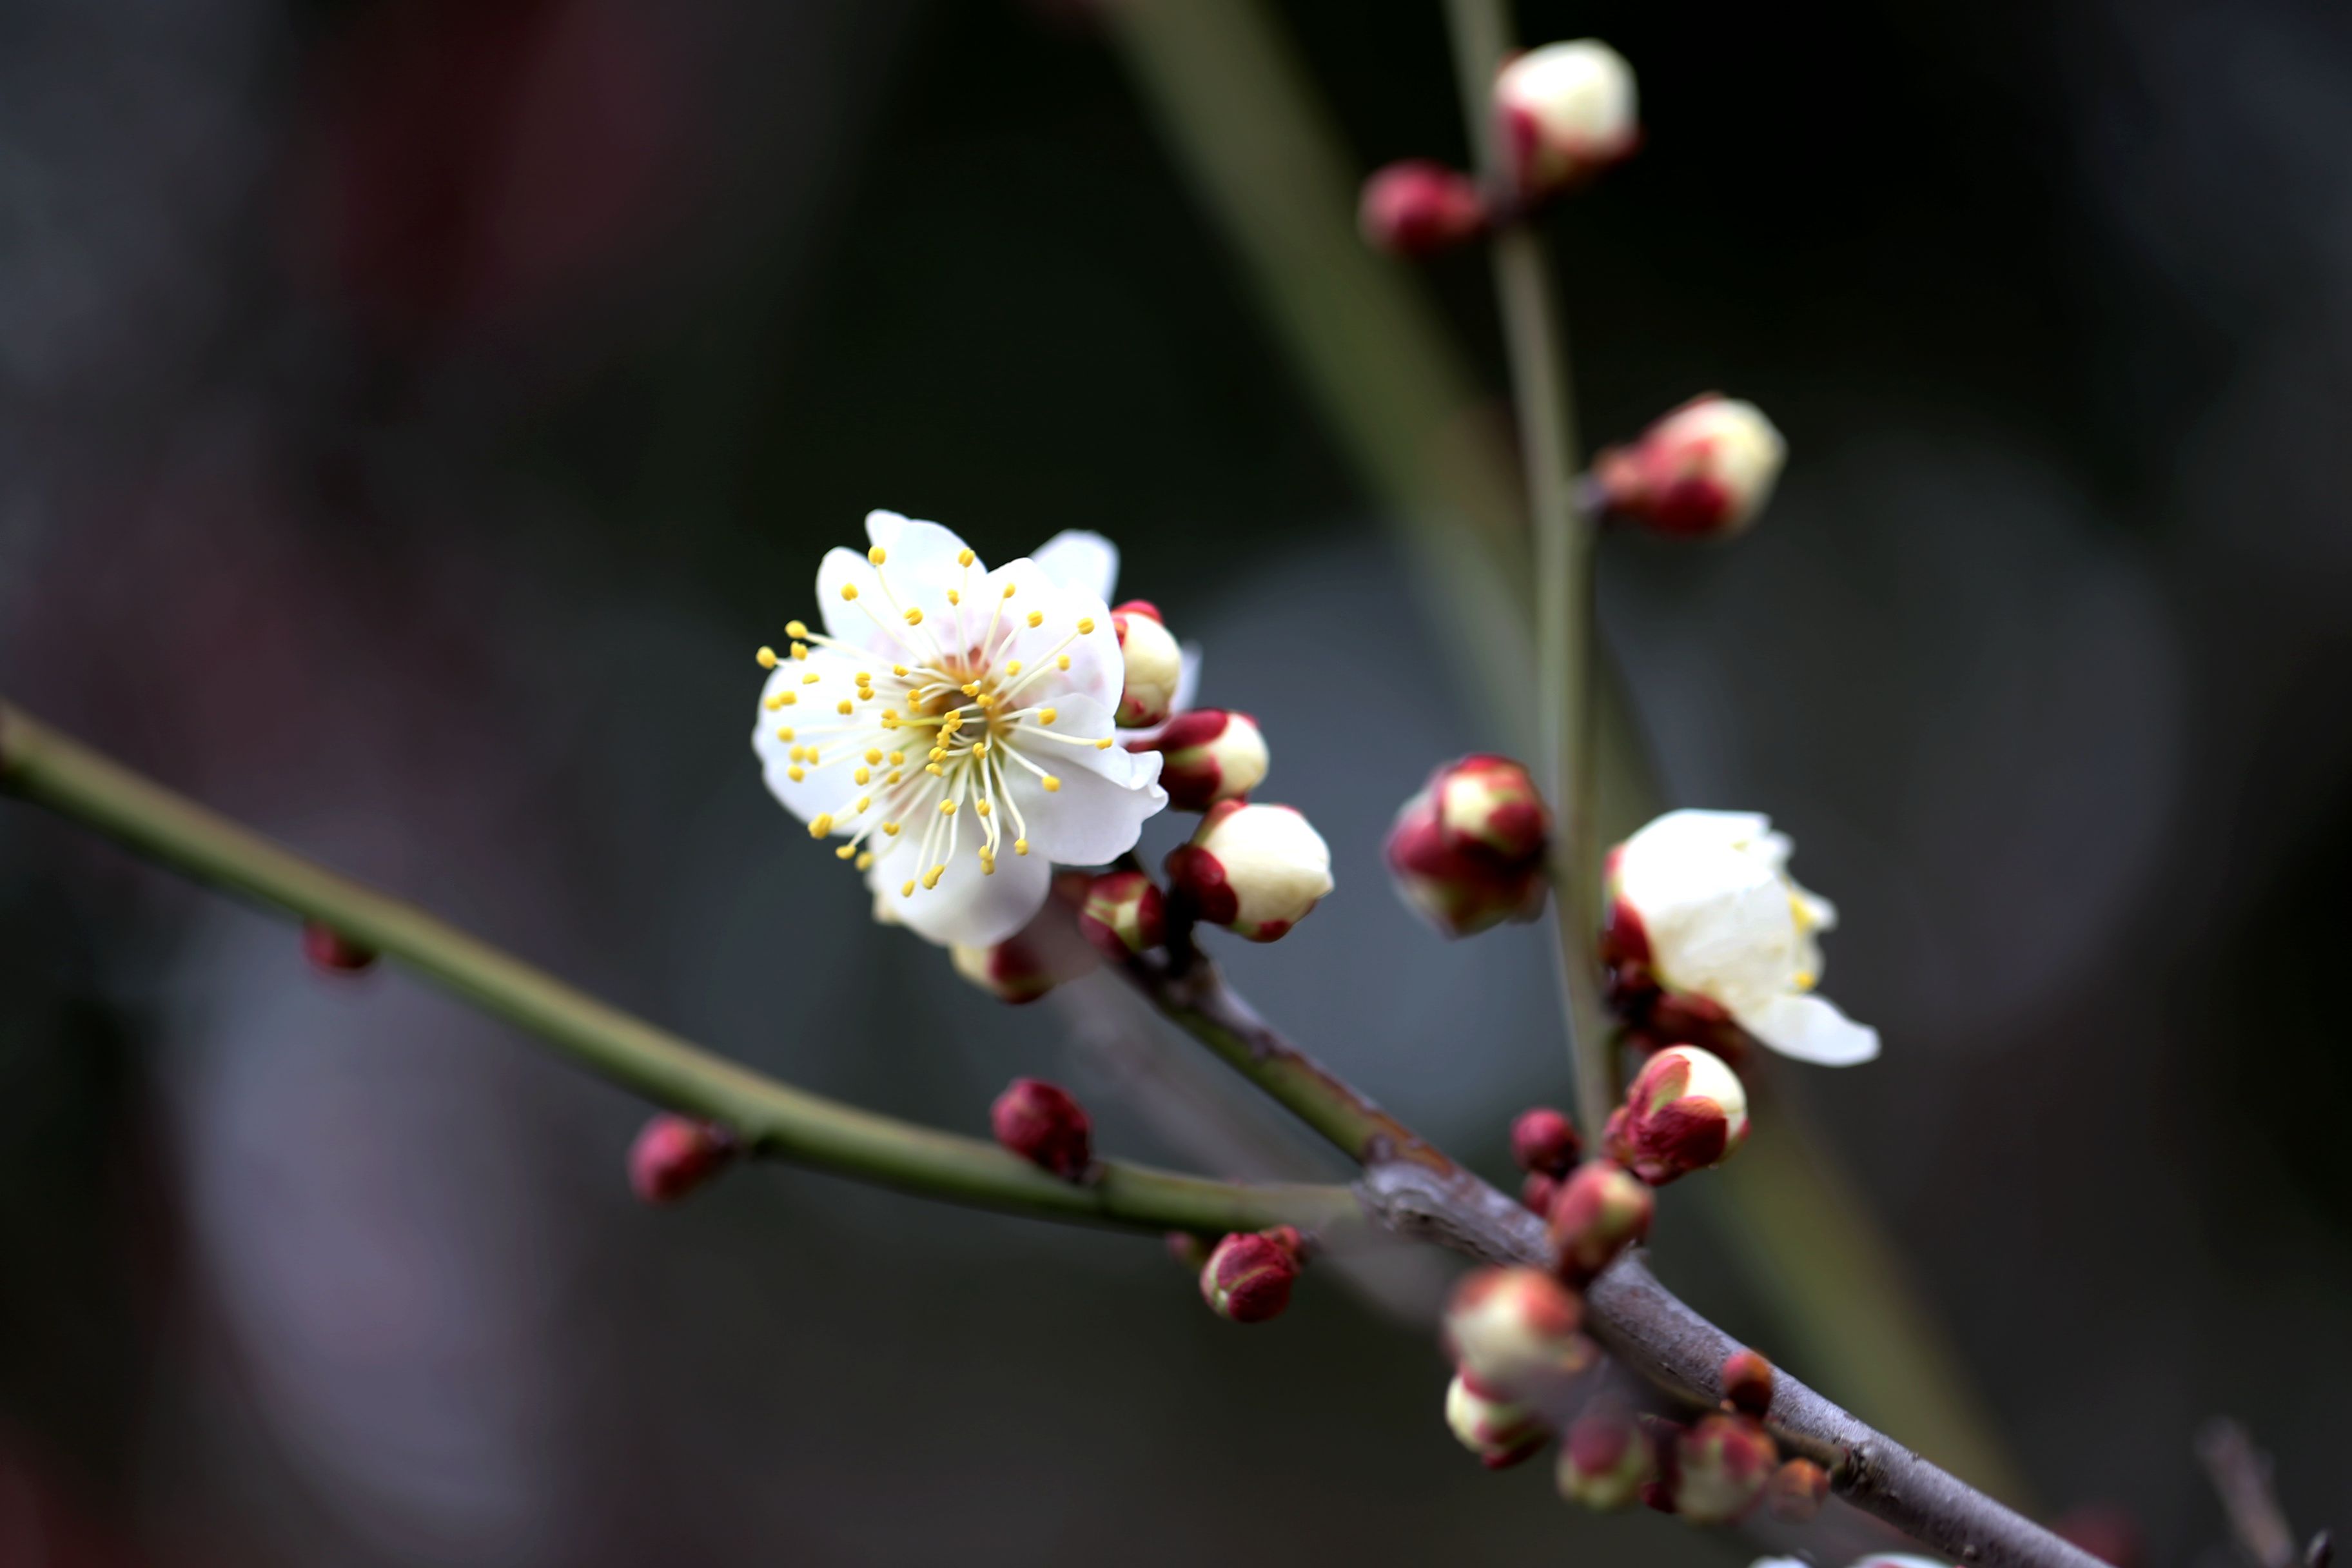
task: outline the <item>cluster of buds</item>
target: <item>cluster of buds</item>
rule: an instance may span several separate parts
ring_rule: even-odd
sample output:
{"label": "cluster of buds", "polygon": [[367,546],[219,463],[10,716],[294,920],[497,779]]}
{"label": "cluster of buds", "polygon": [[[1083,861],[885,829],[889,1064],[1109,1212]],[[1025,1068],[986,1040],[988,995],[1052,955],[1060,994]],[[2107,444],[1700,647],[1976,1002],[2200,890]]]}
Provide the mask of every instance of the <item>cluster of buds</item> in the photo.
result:
{"label": "cluster of buds", "polygon": [[1521,1195],[1526,1207],[1540,1215],[1549,1214],[1560,1183],[1582,1156],[1582,1142],[1571,1121],[1557,1109],[1538,1106],[1521,1113],[1513,1122],[1510,1137],[1513,1160],[1525,1173]]}
{"label": "cluster of buds", "polygon": [[1500,191],[1483,191],[1466,175],[1425,159],[1409,160],[1386,166],[1367,180],[1360,205],[1359,225],[1368,243],[1392,253],[1416,258],[1449,249],[1481,237],[1499,223],[1523,218],[1630,156],[1641,142],[1635,84],[1630,66],[1617,52],[1595,39],[1555,43],[1516,56],[1498,71],[1493,89],[1493,109],[1504,184]]}
{"label": "cluster of buds", "polygon": [[1747,1095],[1739,1078],[1721,1058],[1695,1046],[1674,1046],[1659,1052],[1646,1062],[1630,1087],[1625,1103],[1612,1114],[1605,1131],[1609,1156],[1652,1186],[1662,1185],[1689,1173],[1718,1164],[1740,1145],[1748,1131]]}
{"label": "cluster of buds", "polygon": [[1526,1173],[1521,1195],[1527,1207],[1547,1217],[1547,1231],[1557,1253],[1557,1271],[1565,1284],[1580,1289],[1598,1277],[1622,1251],[1646,1239],[1655,1204],[1648,1184],[1612,1159],[1584,1160],[1581,1141],[1570,1119],[1555,1109],[1538,1107],[1523,1112],[1513,1122],[1511,1142],[1514,1160]]}
{"label": "cluster of buds", "polygon": [[1235,1322],[1256,1323],[1277,1318],[1287,1307],[1300,1269],[1303,1240],[1296,1228],[1285,1226],[1260,1232],[1226,1234],[1211,1252],[1200,1273],[1200,1287],[1204,1301],[1219,1315]]}
{"label": "cluster of buds", "polygon": [[1547,897],[1545,858],[1550,832],[1549,816],[1531,777],[1521,764],[1498,755],[1475,754],[1440,767],[1400,811],[1385,844],[1386,858],[1398,889],[1408,903],[1445,936],[1459,939],[1507,921],[1538,919]]}
{"label": "cluster of buds", "polygon": [[996,1142],[1003,1148],[1068,1182],[1085,1180],[1094,1166],[1090,1117],[1075,1099],[1058,1086],[1035,1079],[1015,1079],[992,1105],[992,1130]]}
{"label": "cluster of buds", "polygon": [[640,1200],[653,1205],[677,1202],[707,1184],[732,1163],[740,1152],[740,1144],[730,1131],[710,1122],[666,1112],[652,1117],[640,1131],[629,1152],[627,1169],[632,1190]]}
{"label": "cluster of buds", "polygon": [[1725,538],[1742,532],[1768,501],[1786,458],[1786,441],[1767,416],[1752,404],[1710,393],[1692,399],[1656,421],[1631,444],[1605,448],[1594,458],[1591,478],[1598,510],[1607,520],[1638,524],[1657,533],[1678,538]]}

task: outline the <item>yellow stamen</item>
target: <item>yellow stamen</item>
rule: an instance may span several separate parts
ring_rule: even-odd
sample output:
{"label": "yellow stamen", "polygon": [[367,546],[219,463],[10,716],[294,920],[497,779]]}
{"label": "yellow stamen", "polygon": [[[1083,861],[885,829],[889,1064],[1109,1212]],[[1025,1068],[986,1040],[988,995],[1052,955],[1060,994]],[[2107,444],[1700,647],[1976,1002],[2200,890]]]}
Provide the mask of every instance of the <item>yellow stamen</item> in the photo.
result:
{"label": "yellow stamen", "polygon": [[911,896],[917,885],[915,881],[910,879],[903,884],[901,890],[902,898]]}
{"label": "yellow stamen", "polygon": [[772,702],[773,707],[789,707],[796,704],[797,699],[795,693],[786,690],[777,694]]}
{"label": "yellow stamen", "polygon": [[871,795],[861,795],[857,801],[856,808],[860,815],[871,807]]}
{"label": "yellow stamen", "polygon": [[809,634],[806,625],[801,621],[796,619],[787,623],[786,630],[789,637],[796,639],[806,638]]}
{"label": "yellow stamen", "polygon": [[925,889],[934,889],[946,868],[945,865],[938,865],[925,874],[922,879]]}
{"label": "yellow stamen", "polygon": [[907,677],[909,672],[907,666],[902,665],[893,665],[893,674],[901,678]]}
{"label": "yellow stamen", "polygon": [[775,668],[780,660],[774,651],[771,647],[762,646],[757,651],[755,658],[761,668],[772,669]]}
{"label": "yellow stamen", "polygon": [[790,742],[795,738],[795,731],[789,727],[779,728],[776,733],[777,739]]}
{"label": "yellow stamen", "polygon": [[1061,781],[1055,775],[1048,774],[1043,776],[1042,782],[1044,789],[1048,793],[1057,793],[1061,787]]}
{"label": "yellow stamen", "polygon": [[882,830],[886,836],[894,837],[899,833],[901,825],[895,821],[888,821],[882,824]]}
{"label": "yellow stamen", "polygon": [[964,684],[960,689],[966,697],[973,697],[979,695],[980,686],[976,681]]}
{"label": "yellow stamen", "polygon": [[795,660],[805,661],[809,656],[808,645],[799,642],[794,642],[789,647],[790,657]]}
{"label": "yellow stamen", "polygon": [[1097,750],[1108,750],[1114,743],[1114,737],[1106,737],[1096,741],[1095,745]]}
{"label": "yellow stamen", "polygon": [[853,858],[857,853],[855,844],[845,843],[835,850],[836,858],[845,861]]}
{"label": "yellow stamen", "polygon": [[1014,849],[1017,855],[1025,857],[1029,852],[1029,844],[1025,837],[1015,839]]}
{"label": "yellow stamen", "polygon": [[1049,706],[1040,710],[1039,717],[1041,724],[1049,726],[1055,722],[1058,715],[1058,711],[1056,708]]}
{"label": "yellow stamen", "polygon": [[1066,653],[1056,657],[1056,668],[1062,671],[1067,671],[1071,667],[1071,658]]}
{"label": "yellow stamen", "polygon": [[960,591],[951,588],[948,590],[946,595],[949,603],[952,605],[960,605],[961,600]]}
{"label": "yellow stamen", "polygon": [[1008,678],[1017,676],[1023,668],[1022,661],[1018,660],[1013,660],[1008,663],[1005,669],[1005,673]]}
{"label": "yellow stamen", "polygon": [[888,753],[887,760],[892,766],[896,767],[903,764],[905,761],[904,752],[893,751]]}
{"label": "yellow stamen", "polygon": [[871,851],[859,853],[856,858],[856,868],[861,872],[869,869],[875,862],[876,857]]}
{"label": "yellow stamen", "polygon": [[975,553],[970,547],[960,551],[957,558],[959,564],[967,567],[971,566],[976,559]]}
{"label": "yellow stamen", "polygon": [[764,706],[771,711],[780,709],[785,705],[785,694],[781,694],[765,699]]}
{"label": "yellow stamen", "polygon": [[867,557],[871,564],[880,566],[887,562],[887,553],[883,547],[877,545],[869,548]]}
{"label": "yellow stamen", "polygon": [[860,767],[853,773],[853,779],[856,784],[862,785],[868,784],[871,778],[871,770],[866,767]]}
{"label": "yellow stamen", "polygon": [[940,811],[942,816],[952,816],[957,810],[958,803],[953,798],[943,800],[940,803]]}
{"label": "yellow stamen", "polygon": [[869,748],[864,754],[864,761],[869,764],[877,764],[883,760],[883,753],[878,748]]}
{"label": "yellow stamen", "polygon": [[1081,617],[1076,624],[1076,630],[1081,636],[1091,635],[1095,628],[1096,624],[1091,617]]}
{"label": "yellow stamen", "polygon": [[805,777],[805,771],[800,765],[794,765],[788,768],[787,775],[790,780],[795,783],[803,781]]}
{"label": "yellow stamen", "polygon": [[829,814],[821,814],[809,824],[810,836],[814,838],[821,838],[829,833],[834,824],[834,817]]}
{"label": "yellow stamen", "polygon": [[1044,618],[1043,613],[1039,611],[1032,611],[1026,618],[1027,624],[1030,627],[1034,628],[1041,626]]}
{"label": "yellow stamen", "polygon": [[821,681],[822,676],[820,672],[812,671],[805,674],[803,678],[803,685],[808,685],[815,684]]}
{"label": "yellow stamen", "polygon": [[1014,596],[1017,585],[1009,582],[1004,587],[1002,597],[1007,600]]}
{"label": "yellow stamen", "polygon": [[909,626],[919,626],[923,618],[922,612],[919,607],[910,606],[904,613],[904,619]]}
{"label": "yellow stamen", "polygon": [[978,816],[986,817],[992,815],[992,806],[990,802],[983,800],[976,804],[975,809]]}
{"label": "yellow stamen", "polygon": [[854,584],[845,583],[841,585],[840,595],[844,601],[855,601],[858,595],[858,591]]}

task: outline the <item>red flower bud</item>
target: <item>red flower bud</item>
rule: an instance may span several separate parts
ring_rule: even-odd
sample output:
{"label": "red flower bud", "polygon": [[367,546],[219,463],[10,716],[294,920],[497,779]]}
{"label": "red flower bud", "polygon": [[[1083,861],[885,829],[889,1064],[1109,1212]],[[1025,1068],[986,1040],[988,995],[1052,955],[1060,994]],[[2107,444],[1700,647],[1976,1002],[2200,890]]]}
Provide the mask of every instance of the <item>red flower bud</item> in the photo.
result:
{"label": "red flower bud", "polygon": [[1205,814],[1192,840],[1172,851],[1164,863],[1172,889],[1189,898],[1201,918],[1257,942],[1273,942],[1285,934],[1332,889],[1328,847],[1303,816],[1289,806],[1227,801],[1218,803]]}
{"label": "red flower bud", "polygon": [[1561,1185],[1560,1179],[1540,1172],[1531,1172],[1526,1175],[1521,1184],[1520,1197],[1523,1207],[1539,1215],[1549,1215]]}
{"label": "red flower bud", "polygon": [[1779,1463],[1777,1446],[1761,1424],[1747,1416],[1717,1414],[1702,1419],[1677,1439],[1669,1486],[1674,1510],[1696,1524],[1722,1524],[1735,1521],[1755,1504]]}
{"label": "red flower bud", "polygon": [[1422,258],[1457,247],[1485,233],[1489,220],[1486,204],[1474,180],[1433,161],[1414,159],[1391,163],[1374,173],[1363,185],[1359,210],[1360,229],[1366,241],[1376,248],[1404,257]]}
{"label": "red flower bud", "polygon": [[1478,753],[1440,767],[1401,810],[1386,842],[1385,856],[1401,895],[1441,933],[1458,939],[1510,920],[1533,920],[1540,915],[1547,893],[1544,859],[1550,822],[1538,793],[1523,767],[1506,758]]}
{"label": "red flower bud", "polygon": [[1523,1111],[1514,1121],[1510,1133],[1513,1160],[1524,1171],[1559,1176],[1566,1175],[1581,1155],[1581,1140],[1570,1118],[1555,1109],[1540,1107]]}
{"label": "red flower bud", "polygon": [[628,1156],[630,1186],[642,1202],[663,1204],[677,1201],[706,1184],[732,1162],[740,1148],[731,1131],[716,1124],[667,1112],[653,1116],[638,1132]]}
{"label": "red flower bud", "polygon": [[1228,1234],[1216,1246],[1201,1273],[1201,1289],[1204,1300],[1217,1313],[1236,1322],[1250,1323],[1270,1321],[1286,1309],[1299,1271],[1299,1237],[1293,1227],[1280,1226],[1265,1232]]}
{"label": "red flower bud", "polygon": [[1743,1348],[1727,1356],[1720,1368],[1719,1378],[1723,1401],[1738,1413],[1760,1419],[1768,1415],[1773,1396],[1775,1375],[1773,1365],[1758,1352]]}
{"label": "red flower bud", "polygon": [[1160,781],[1174,808],[1203,812],[1222,801],[1239,799],[1263,781],[1270,768],[1270,756],[1262,733],[1249,714],[1205,708],[1177,715],[1146,745],[1161,752],[1163,764]]}
{"label": "red flower bud", "polygon": [[1659,533],[1685,538],[1727,536],[1744,531],[1768,500],[1786,456],[1786,442],[1766,416],[1751,404],[1709,393],[1689,401],[1655,422],[1631,446],[1606,448],[1595,458],[1592,472],[1608,515],[1637,522]]}
{"label": "red flower bud", "polygon": [[1549,1433],[1535,1412],[1499,1395],[1466,1373],[1457,1373],[1447,1391],[1445,1415],[1454,1435],[1490,1469],[1508,1468],[1532,1456],[1549,1440]]}
{"label": "red flower bud", "polygon": [[1655,1452],[1650,1437],[1637,1420],[1621,1405],[1603,1399],[1571,1426],[1567,1435],[1556,1477],[1559,1490],[1564,1498],[1599,1510],[1612,1510],[1631,1505],[1656,1476]]}
{"label": "red flower bud", "polygon": [[1026,1078],[1014,1079],[992,1106],[992,1127],[996,1142],[1005,1149],[1070,1182],[1083,1179],[1092,1165],[1091,1123],[1087,1112],[1066,1091],[1050,1082]]}
{"label": "red flower bud", "polygon": [[371,968],[378,956],[374,951],[346,938],[326,924],[313,921],[304,922],[301,934],[303,951],[308,962],[322,972],[340,973],[356,973]]}
{"label": "red flower bud", "polygon": [[1608,1160],[1594,1160],[1579,1166],[1563,1183],[1548,1215],[1548,1229],[1558,1254],[1558,1268],[1564,1279],[1580,1286],[1598,1277],[1622,1250],[1646,1238],[1654,1215],[1654,1199],[1650,1188],[1621,1165]]}
{"label": "red flower bud", "polygon": [[1180,647],[1166,628],[1159,610],[1147,601],[1132,600],[1112,609],[1111,620],[1122,654],[1125,671],[1122,691],[1114,720],[1120,727],[1138,728],[1161,723],[1168,718],[1181,674],[1182,658]]}
{"label": "red flower bud", "polygon": [[1116,871],[1091,879],[1078,917],[1079,931],[1105,956],[1118,962],[1160,945],[1164,939],[1163,895],[1148,875],[1139,871]]}
{"label": "red flower bud", "polygon": [[1786,1461],[1773,1474],[1766,1488],[1766,1506],[1775,1517],[1790,1523],[1803,1524],[1816,1517],[1828,1494],[1831,1480],[1826,1471],[1817,1464],[1801,1458]]}
{"label": "red flower bud", "polygon": [[1624,1104],[1609,1120],[1606,1139],[1610,1155],[1654,1187],[1691,1172],[1718,1163],[1744,1141],[1748,1126],[1746,1095],[1738,1079],[1721,1059],[1696,1047],[1675,1046],[1653,1056],[1634,1079]]}

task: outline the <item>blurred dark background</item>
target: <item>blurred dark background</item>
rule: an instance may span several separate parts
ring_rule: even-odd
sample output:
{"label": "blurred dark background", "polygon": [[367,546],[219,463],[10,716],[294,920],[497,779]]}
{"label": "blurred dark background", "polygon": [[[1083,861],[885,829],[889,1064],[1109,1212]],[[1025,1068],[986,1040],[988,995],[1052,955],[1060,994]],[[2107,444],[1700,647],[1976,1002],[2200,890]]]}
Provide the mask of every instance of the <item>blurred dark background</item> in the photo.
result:
{"label": "blurred dark background", "polygon": [[[1062,1075],[1101,1107],[1116,1148],[1196,1162],[1147,1092],[1088,1002],[997,1009],[911,938],[867,925],[862,894],[763,795],[746,744],[758,644],[807,608],[816,556],[879,504],[945,520],[997,559],[1076,526],[1121,542],[1123,582],[1208,645],[1207,700],[1253,710],[1274,738],[1273,795],[1307,808],[1334,844],[1340,891],[1288,942],[1235,961],[1264,1005],[1389,1102],[1500,1176],[1507,1114],[1566,1090],[1538,932],[1440,949],[1382,885],[1378,836],[1433,762],[1492,741],[1360,490],[1083,5],[714,0],[5,0],[0,36],[0,689],[137,766],[740,1058],[829,1093],[975,1132],[1004,1078]],[[1649,144],[1560,226],[1587,427],[1605,440],[1709,385],[1757,399],[1790,437],[1792,465],[1759,532],[1719,552],[1610,546],[1605,613],[1676,801],[1768,810],[1799,839],[1798,873],[1842,904],[1826,989],[1888,1037],[1880,1064],[1808,1079],[1816,1121],[1900,1240],[2044,1507],[2124,1505],[2160,1564],[2196,1563],[2221,1534],[2188,1447],[2201,1416],[2231,1411],[2276,1450],[2288,1504],[2315,1525],[2352,1469],[2352,1193],[2333,1119],[2352,1091],[2333,1003],[2351,942],[2352,678],[2352,13],[2313,0],[1642,5],[1522,5],[1528,37],[1605,36],[1639,68]],[[636,1208],[619,1162],[642,1110],[397,974],[338,984],[306,969],[289,929],[147,870],[68,825],[0,807],[0,1563],[15,1565],[1082,1563],[1742,1561],[1739,1542],[1566,1510],[1536,1468],[1489,1479],[1444,1434],[1430,1338],[1334,1284],[1263,1331],[1216,1322],[1155,1244],[943,1210],[795,1171],[749,1170],[678,1212]],[[1438,6],[1292,0],[1279,7],[1363,163],[1462,149]],[[1769,1349],[1776,1329],[1696,1216],[1669,1204],[1662,1267]],[[1428,278],[1499,387],[1485,268],[1464,257]]]}

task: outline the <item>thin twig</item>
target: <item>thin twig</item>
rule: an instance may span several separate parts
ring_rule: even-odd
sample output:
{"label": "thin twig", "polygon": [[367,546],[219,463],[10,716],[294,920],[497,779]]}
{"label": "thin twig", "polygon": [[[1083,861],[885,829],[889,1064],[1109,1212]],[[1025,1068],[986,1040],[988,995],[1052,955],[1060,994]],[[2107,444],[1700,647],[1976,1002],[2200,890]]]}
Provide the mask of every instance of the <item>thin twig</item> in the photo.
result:
{"label": "thin twig", "polygon": [[2293,1529],[2275,1491],[2270,1458],[2256,1447],[2247,1428],[2232,1419],[2216,1418],[2200,1430],[2195,1449],[2222,1502],[2239,1545],[2257,1568],[2292,1568],[2301,1560]]}
{"label": "thin twig", "polygon": [[[1557,310],[1549,247],[1535,228],[1524,221],[1507,224],[1491,240],[1492,260],[1514,393],[1533,533],[1540,750],[1555,822],[1550,858],[1558,972],[1573,1067],[1578,1115],[1588,1141],[1598,1145],[1603,1121],[1617,1100],[1613,1035],[1603,1001],[1598,958],[1600,857],[1596,836],[1593,689],[1595,653],[1594,527],[1582,510],[1576,479],[1578,439],[1564,326]],[[1486,185],[1499,192],[1507,181],[1490,109],[1491,84],[1512,38],[1505,0],[1448,0],[1448,12],[1465,111]]]}

